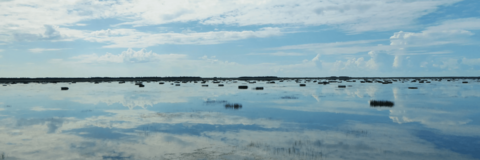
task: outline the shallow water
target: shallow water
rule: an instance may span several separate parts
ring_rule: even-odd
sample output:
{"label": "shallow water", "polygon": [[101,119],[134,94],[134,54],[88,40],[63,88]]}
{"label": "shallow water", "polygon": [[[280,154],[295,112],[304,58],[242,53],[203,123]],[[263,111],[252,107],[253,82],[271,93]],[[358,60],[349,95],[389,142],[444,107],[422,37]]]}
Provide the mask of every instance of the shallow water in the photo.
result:
{"label": "shallow water", "polygon": [[[246,84],[250,88],[243,90],[237,89],[242,83],[224,83],[224,88],[210,82],[206,88],[200,83],[181,83],[181,87],[169,84],[144,83],[145,87],[140,88],[132,83],[94,83],[22,84],[0,86],[0,159],[195,159],[458,159],[480,159],[480,83],[473,81],[463,85],[460,80],[455,82],[409,83],[393,82],[393,84],[357,83],[342,83],[347,88],[338,88],[338,84],[321,85],[314,83],[306,83],[306,87],[299,87],[299,83],[291,82]],[[394,102],[394,106],[378,107],[370,107],[369,100],[384,100]],[[265,90],[252,90],[257,86],[262,86]],[[69,87],[69,91],[61,91],[59,87]],[[418,87],[418,89],[408,89],[408,87]]]}

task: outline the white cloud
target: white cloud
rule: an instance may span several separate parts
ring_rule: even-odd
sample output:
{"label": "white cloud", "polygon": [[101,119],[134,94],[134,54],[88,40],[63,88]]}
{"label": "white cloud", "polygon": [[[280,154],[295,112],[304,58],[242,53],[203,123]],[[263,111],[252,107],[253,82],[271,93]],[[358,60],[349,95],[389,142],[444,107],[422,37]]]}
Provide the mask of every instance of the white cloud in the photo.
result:
{"label": "white cloud", "polygon": [[41,53],[47,51],[58,51],[63,49],[57,48],[32,48],[34,49],[29,49],[30,52],[35,53]]}
{"label": "white cloud", "polygon": [[328,43],[320,43],[308,44],[296,45],[284,46],[275,48],[271,48],[271,50],[303,50],[312,51],[316,53],[324,55],[339,54],[353,54],[363,52],[368,52],[372,50],[385,50],[390,49],[393,47],[387,45],[375,44],[375,43],[384,41],[388,41],[386,40],[361,40],[357,41],[336,42]]}
{"label": "white cloud", "polygon": [[432,67],[435,67],[448,70],[455,70],[460,68],[459,63],[459,59],[453,58],[443,58],[437,61],[432,61]]}
{"label": "white cloud", "polygon": [[[351,32],[375,31],[380,30],[388,30],[411,26],[415,19],[434,11],[440,6],[449,5],[457,2],[460,0],[433,0],[413,1],[405,0],[395,1],[373,0],[364,1],[350,0],[345,0],[341,2],[309,0],[300,1],[286,0],[266,0],[262,1],[252,0],[233,1],[227,0],[212,1],[208,0],[193,1],[189,0],[165,1],[124,1],[102,0],[70,1],[52,0],[48,3],[32,0],[24,1],[5,1],[0,4],[0,13],[2,21],[0,23],[0,41],[10,41],[17,40],[24,41],[47,40],[72,40],[71,36],[79,34],[79,30],[68,29],[69,26],[85,26],[85,21],[97,19],[105,19],[109,18],[122,20],[124,25],[129,24],[139,26],[143,26],[173,23],[196,22],[207,25],[222,24],[244,26],[271,25],[311,25],[315,26],[328,25],[341,28]],[[169,35],[157,35],[150,38],[164,38]],[[213,44],[218,42],[209,42]]]}
{"label": "white cloud", "polygon": [[418,33],[410,32],[402,32],[404,31],[396,32],[391,38],[391,45],[409,46],[429,46],[433,45],[454,44],[472,44],[469,38],[475,34],[471,30],[480,30],[480,18],[467,18],[463,19],[459,19],[449,20],[443,22],[439,25],[429,27],[422,31]]}
{"label": "white cloud", "polygon": [[[436,60],[423,61],[411,57],[417,55],[433,55],[454,53],[456,52],[445,50],[433,50],[429,47],[448,44],[467,45],[475,45],[479,42],[472,41],[471,37],[475,34],[471,31],[480,30],[480,18],[465,18],[445,21],[435,26],[428,27],[424,30],[420,32],[402,32],[404,31],[395,32],[390,38],[390,45],[378,44],[383,40],[367,40],[326,43],[307,44],[286,46],[274,48],[271,50],[304,50],[314,52],[323,55],[344,54],[343,58],[347,61],[339,60],[332,62],[322,61],[323,68],[331,68],[335,70],[355,70],[356,68],[373,69],[379,69],[385,71],[393,69],[401,70],[405,70],[407,66],[411,68],[422,67],[426,69],[433,68],[448,70],[456,70],[460,68],[458,58],[448,59],[444,58],[442,59],[436,58]],[[364,56],[347,56],[346,54],[363,54],[367,52],[371,58],[368,62]],[[475,59],[469,60],[465,59],[464,64],[470,65],[474,65],[478,63]]]}
{"label": "white cloud", "polygon": [[224,43],[230,41],[252,38],[261,38],[282,35],[282,32],[280,28],[267,27],[256,31],[222,31],[200,32],[171,33],[151,33],[139,32],[133,29],[119,29],[94,31],[83,36],[84,39],[88,41],[113,43],[104,47],[109,48],[141,48],[163,44],[215,44]]}
{"label": "white cloud", "polygon": [[151,52],[153,51],[147,52],[146,53],[145,49],[142,49],[138,51],[134,51],[133,49],[128,49],[127,51],[123,51],[121,54],[117,54],[107,53],[104,55],[91,54],[89,55],[83,55],[72,57],[71,59],[75,60],[80,63],[100,63],[105,62],[120,63],[129,62],[133,63],[150,62],[158,62],[162,60],[168,61],[169,60],[181,59],[186,57],[186,55],[176,54],[158,54]]}
{"label": "white cloud", "polygon": [[56,108],[44,108],[40,106],[36,106],[34,107],[33,107],[29,110],[38,111],[43,111],[58,110],[62,110],[64,109]]}
{"label": "white cloud", "polygon": [[468,65],[472,66],[476,65],[480,65],[480,58],[468,59],[464,57],[462,60],[462,63]]}
{"label": "white cloud", "polygon": [[[342,28],[352,32],[358,32],[376,30],[383,30],[394,29],[400,27],[407,27],[417,18],[427,14],[436,10],[439,6],[452,4],[459,1],[452,0],[396,1],[391,1],[371,0],[367,1],[347,0],[339,2],[307,0],[302,1],[280,0],[272,0],[258,1],[254,0],[234,1],[198,1],[181,0],[177,1],[136,1],[121,3],[113,9],[119,14],[127,16],[132,20],[123,24],[143,25],[162,24],[176,22],[199,21],[204,24],[222,24],[246,26],[251,25],[291,24],[298,25],[338,25]],[[169,6],[164,8],[161,6]]]}
{"label": "white cloud", "polygon": [[275,52],[271,53],[250,53],[246,55],[263,55],[278,56],[301,56],[306,54],[291,52]]}

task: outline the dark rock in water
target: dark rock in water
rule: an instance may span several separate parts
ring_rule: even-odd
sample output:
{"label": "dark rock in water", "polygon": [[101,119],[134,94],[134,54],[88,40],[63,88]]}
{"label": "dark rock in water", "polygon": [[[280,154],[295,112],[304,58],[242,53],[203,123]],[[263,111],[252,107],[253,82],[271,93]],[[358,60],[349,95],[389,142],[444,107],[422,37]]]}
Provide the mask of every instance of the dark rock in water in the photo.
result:
{"label": "dark rock in water", "polygon": [[318,82],[318,84],[324,84],[325,85],[330,83],[326,81],[322,82]]}
{"label": "dark rock in water", "polygon": [[303,87],[307,86],[305,85],[307,84],[301,84],[298,86]]}
{"label": "dark rock in water", "polygon": [[273,81],[269,81],[271,82],[267,82],[267,84],[275,84],[275,82]]}
{"label": "dark rock in water", "polygon": [[175,86],[179,86],[181,85],[177,83],[176,85],[175,83]]}
{"label": "dark rock in water", "polygon": [[224,84],[220,84],[217,86],[222,87],[224,86]]}
{"label": "dark rock in water", "polygon": [[281,97],[281,99],[298,99],[298,97],[292,96],[285,96]]}
{"label": "dark rock in water", "polygon": [[365,83],[365,81],[360,81],[361,83]]}
{"label": "dark rock in water", "polygon": [[257,90],[263,90],[265,88],[261,87],[257,87],[253,89]]}
{"label": "dark rock in water", "polygon": [[208,85],[202,85],[202,87],[208,87]]}
{"label": "dark rock in water", "polygon": [[144,87],[144,85],[143,84],[139,84],[139,87]]}
{"label": "dark rock in water", "polygon": [[338,85],[338,88],[346,88],[346,86],[344,85]]}
{"label": "dark rock in water", "polygon": [[467,81],[463,81],[462,83],[469,83]]}
{"label": "dark rock in water", "polygon": [[383,101],[371,100],[370,102],[370,106],[373,107],[393,107],[394,105],[394,103],[390,101]]}
{"label": "dark rock in water", "polygon": [[408,87],[408,89],[418,89],[418,87]]}
{"label": "dark rock in water", "polygon": [[226,105],[225,103],[225,108],[228,109],[233,109],[237,110],[242,108],[242,105],[237,103],[231,104],[232,103],[227,103]]}
{"label": "dark rock in water", "polygon": [[165,83],[163,82],[159,82],[159,84],[163,85]]}
{"label": "dark rock in water", "polygon": [[213,83],[221,83],[218,81],[213,81]]}
{"label": "dark rock in water", "polygon": [[70,88],[66,87],[61,87],[61,90],[68,90]]}
{"label": "dark rock in water", "polygon": [[238,85],[238,89],[248,89],[248,86],[244,85],[240,85],[239,87]]}

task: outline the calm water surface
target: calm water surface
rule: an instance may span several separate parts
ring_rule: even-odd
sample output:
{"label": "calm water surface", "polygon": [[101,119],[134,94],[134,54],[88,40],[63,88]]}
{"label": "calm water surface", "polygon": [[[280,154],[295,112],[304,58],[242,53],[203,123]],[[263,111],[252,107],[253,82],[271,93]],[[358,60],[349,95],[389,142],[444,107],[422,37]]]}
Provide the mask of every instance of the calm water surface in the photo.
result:
{"label": "calm water surface", "polygon": [[[177,159],[181,160],[196,159],[372,159],[480,159],[480,82],[471,81],[467,85],[460,82],[405,83],[397,82],[391,84],[357,83],[341,83],[350,86],[341,90],[336,84],[322,85],[307,82],[305,88],[294,82],[285,82],[273,84],[258,83],[249,85],[249,89],[239,91],[238,86],[243,83],[225,83],[223,88],[209,82],[209,87],[201,87],[201,83],[181,83],[181,87],[169,84],[146,83],[143,89],[131,83],[94,83],[22,84],[0,86],[0,159]],[[394,102],[394,107],[370,107],[369,100],[386,100]],[[256,86],[264,86],[265,90],[251,90]],[[61,91],[59,87],[69,87],[69,91]],[[419,87],[416,90],[407,87]]]}

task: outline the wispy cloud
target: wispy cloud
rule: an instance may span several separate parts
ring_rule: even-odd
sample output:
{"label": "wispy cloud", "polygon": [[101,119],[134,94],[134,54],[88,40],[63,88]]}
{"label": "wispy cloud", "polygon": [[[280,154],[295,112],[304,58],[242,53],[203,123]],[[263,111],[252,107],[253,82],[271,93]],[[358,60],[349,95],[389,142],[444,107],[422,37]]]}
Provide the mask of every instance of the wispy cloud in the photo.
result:
{"label": "wispy cloud", "polygon": [[0,4],[0,17],[2,21],[0,25],[0,41],[31,40],[48,40],[52,41],[68,37],[71,33],[86,30],[68,29],[69,26],[84,26],[85,21],[97,19],[120,19],[124,21],[115,27],[121,28],[125,25],[146,26],[173,23],[196,22],[203,25],[215,25],[250,26],[269,25],[322,26],[331,26],[342,29],[351,33],[358,33],[368,31],[380,31],[398,29],[402,27],[407,28],[415,26],[415,19],[436,11],[439,6],[445,6],[453,4],[461,0],[427,0],[417,1],[403,0],[393,1],[373,0],[369,1],[345,0],[340,2],[309,0],[296,1],[290,0],[269,0],[263,1],[253,0],[231,1],[217,1],[205,0],[191,1],[187,0],[165,1],[122,1],[104,0],[70,1],[54,0],[48,4],[34,0],[24,1],[5,1]]}
{"label": "wispy cloud", "polygon": [[272,53],[250,53],[246,55],[262,55],[277,56],[301,56],[306,55],[302,53],[288,52],[274,52]]}
{"label": "wispy cloud", "polygon": [[379,45],[378,41],[379,42],[384,42],[389,40],[387,39],[383,39],[385,40],[370,40],[348,41],[344,42],[322,43],[305,44],[297,45],[291,45],[274,48],[270,48],[270,50],[303,50],[312,51],[316,53],[323,54],[353,54],[363,52],[368,52],[372,50],[386,50],[391,48],[390,46],[386,45]]}
{"label": "wispy cloud", "polygon": [[62,110],[64,109],[56,108],[44,108],[40,106],[36,106],[34,107],[33,107],[29,110],[38,111],[42,111],[57,110]]}
{"label": "wispy cloud", "polygon": [[84,35],[83,39],[94,42],[107,42],[114,43],[104,47],[108,48],[141,48],[163,44],[194,44],[199,45],[224,43],[230,41],[252,38],[262,38],[281,35],[283,34],[280,28],[267,27],[254,31],[247,30],[245,31],[222,31],[200,32],[169,33],[148,33],[142,32],[132,29],[119,29],[95,31]]}
{"label": "wispy cloud", "polygon": [[29,49],[30,52],[35,53],[41,53],[47,51],[55,51],[64,50],[60,48],[32,48],[34,49]]}
{"label": "wispy cloud", "polygon": [[70,58],[77,62],[82,63],[106,63],[104,62],[113,63],[121,63],[128,62],[133,63],[154,62],[158,62],[162,60],[166,60],[181,59],[186,57],[186,55],[178,54],[160,54],[154,53],[151,51],[147,52],[144,48],[138,51],[136,51],[132,49],[128,49],[127,51],[123,51],[121,54],[117,54],[107,53],[103,55],[92,54],[88,55],[83,55],[77,56]]}

